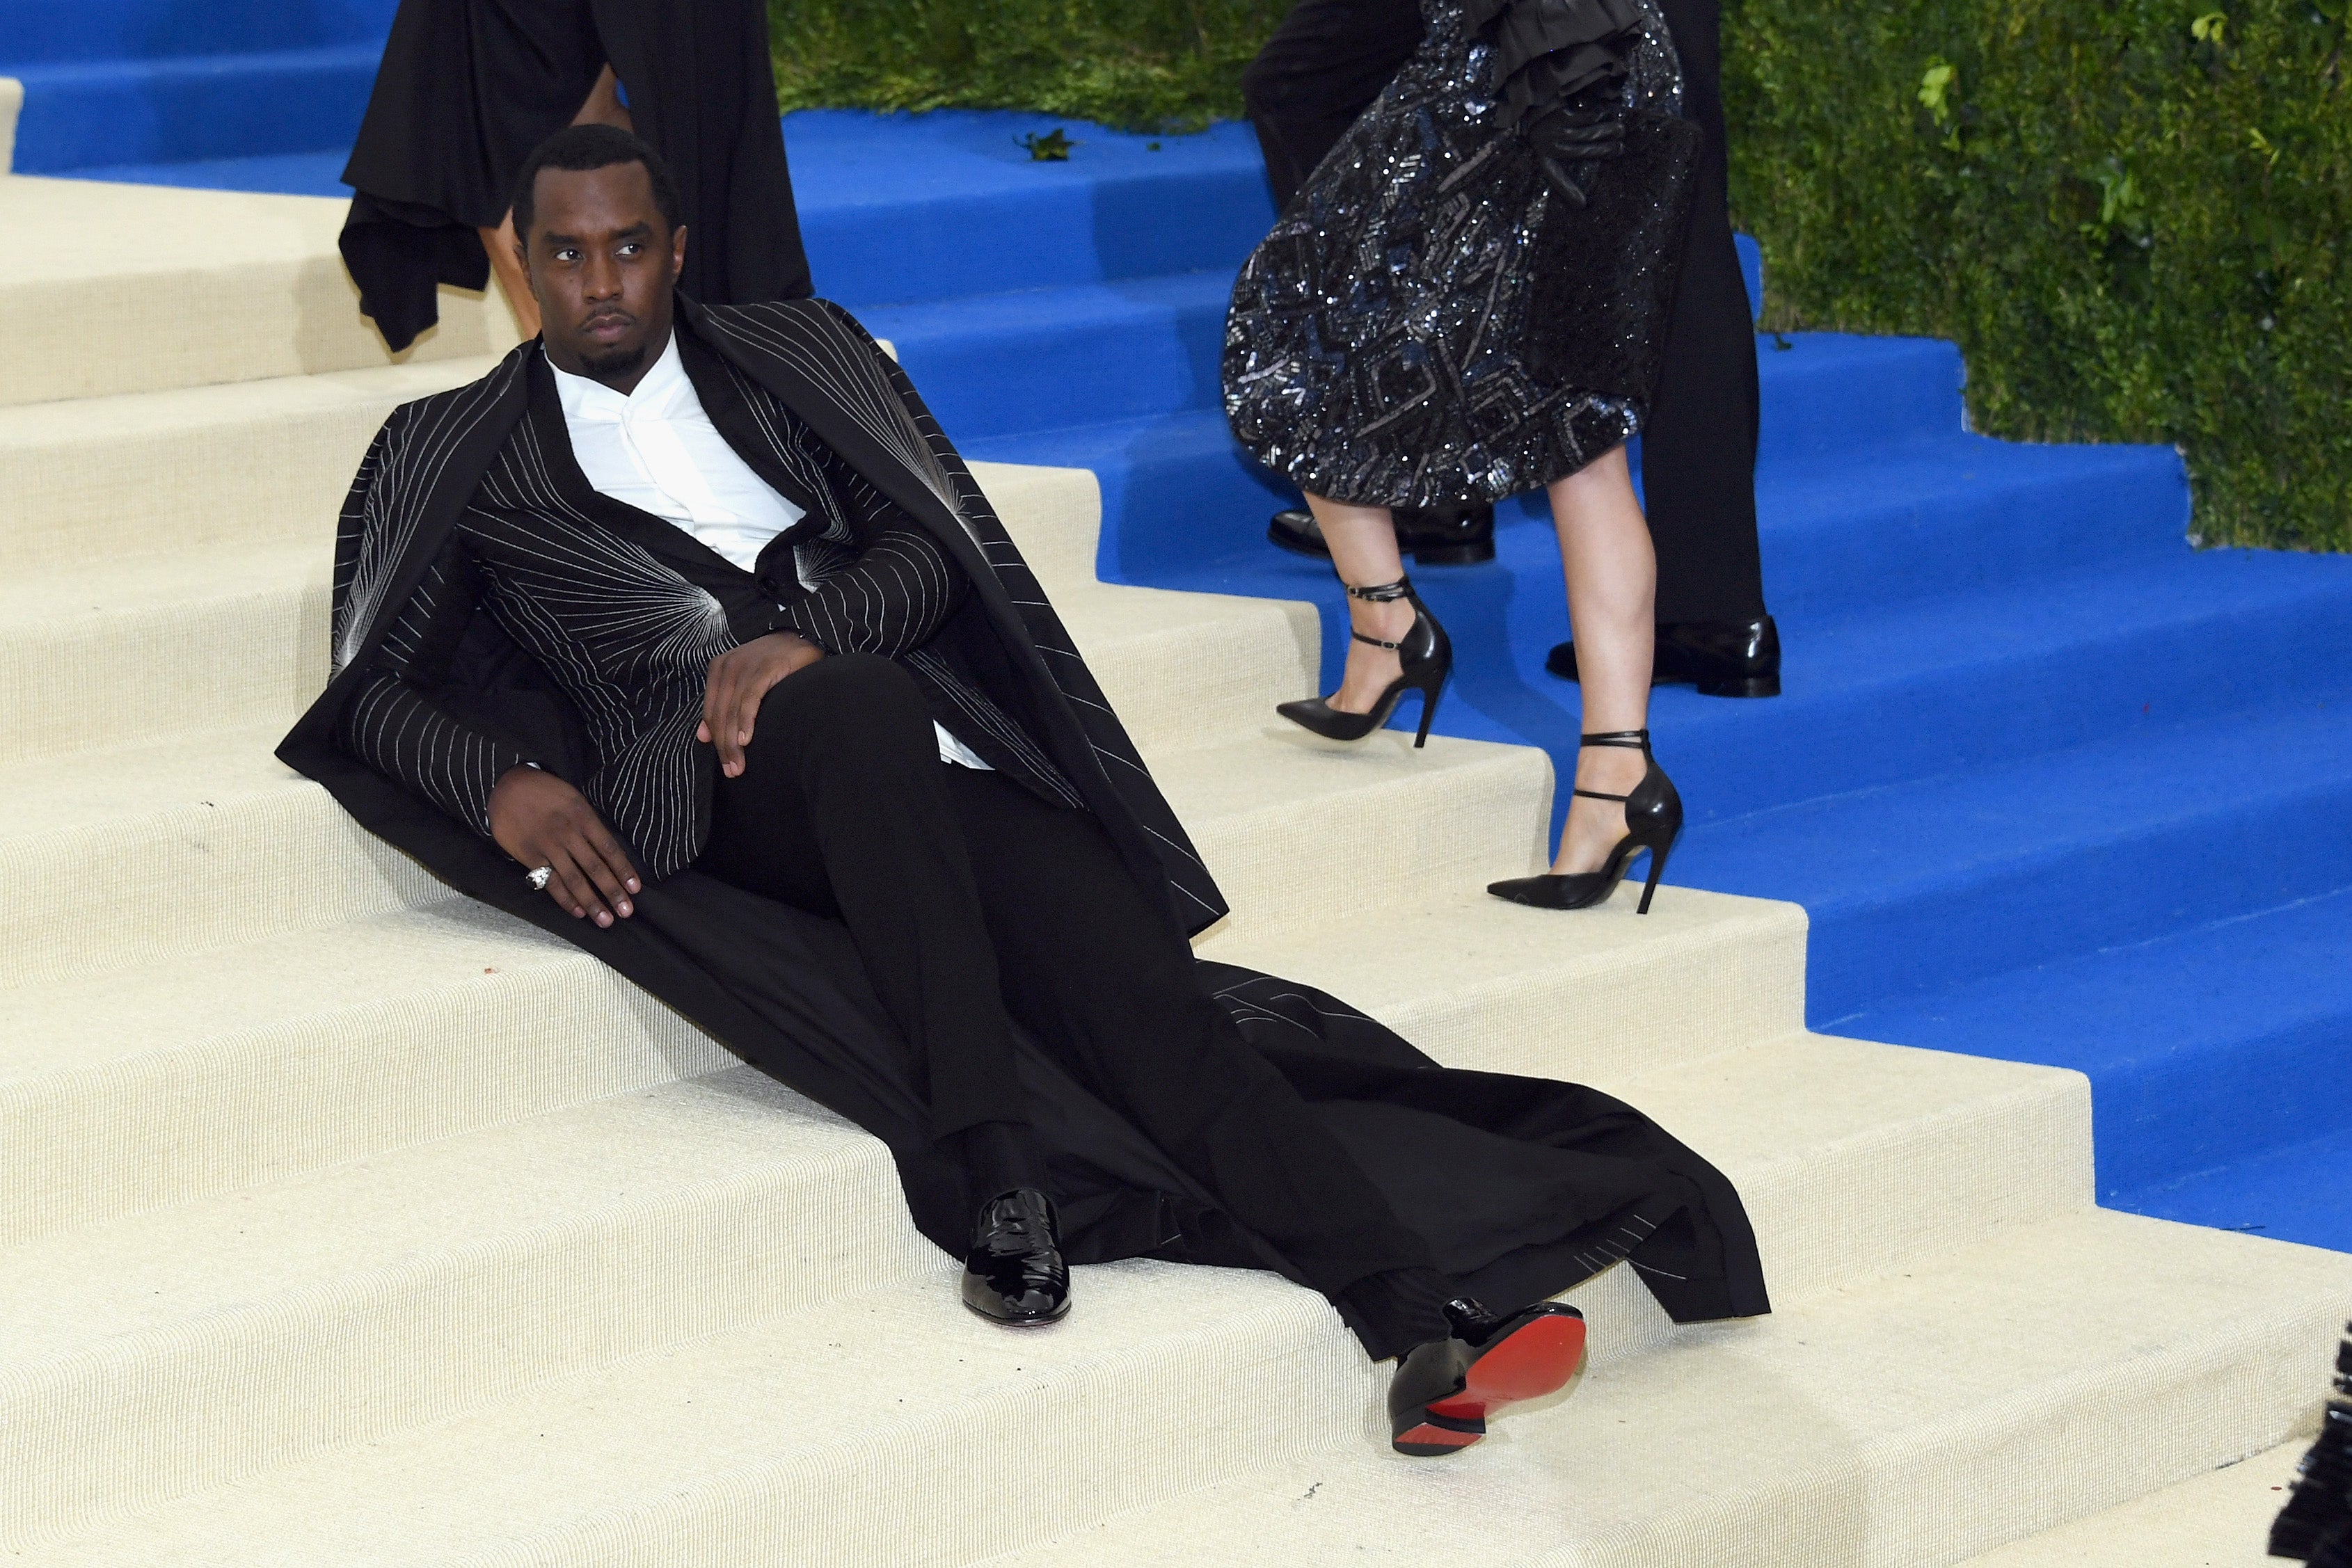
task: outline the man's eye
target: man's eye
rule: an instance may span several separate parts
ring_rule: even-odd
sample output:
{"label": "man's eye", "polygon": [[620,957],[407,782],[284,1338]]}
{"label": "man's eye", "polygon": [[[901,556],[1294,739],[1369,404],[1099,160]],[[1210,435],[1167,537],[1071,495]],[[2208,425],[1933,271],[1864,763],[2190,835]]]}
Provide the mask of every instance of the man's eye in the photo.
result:
{"label": "man's eye", "polygon": [[639,242],[626,242],[619,247],[619,254],[625,256],[637,254],[644,249],[643,244]]}
{"label": "man's eye", "polygon": [[553,254],[558,261],[566,262],[576,260],[580,254],[576,249],[569,247],[561,247]]}

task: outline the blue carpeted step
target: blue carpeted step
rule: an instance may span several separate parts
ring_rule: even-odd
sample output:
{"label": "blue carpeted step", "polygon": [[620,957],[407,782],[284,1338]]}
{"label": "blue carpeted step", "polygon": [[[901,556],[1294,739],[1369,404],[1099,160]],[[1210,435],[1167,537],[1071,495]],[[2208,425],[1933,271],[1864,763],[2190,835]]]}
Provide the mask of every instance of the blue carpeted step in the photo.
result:
{"label": "blue carpeted step", "polygon": [[343,151],[254,155],[241,158],[110,165],[71,170],[71,178],[115,183],[264,193],[349,197],[350,190],[340,178],[350,154]]}
{"label": "blue carpeted step", "polygon": [[75,61],[152,59],[366,43],[380,47],[388,32],[398,0],[305,0],[296,6],[246,4],[193,5],[177,0],[0,0],[0,74],[14,74],[15,67]]}
{"label": "blue carpeted step", "polygon": [[[1944,1050],[2075,1068],[2092,1078],[2100,1191],[2104,1202],[2175,1177],[2181,1169],[2208,1170],[2251,1157],[2273,1146],[2352,1130],[2352,887],[2253,914],[2195,925],[2147,942],[2059,959],[1835,1020],[1837,1031]],[[2336,835],[2340,859],[2342,829],[2325,821],[2306,825],[2306,834]],[[2323,1243],[2352,1247],[2352,1225]]]}
{"label": "blue carpeted step", "polygon": [[17,71],[26,89],[14,154],[16,172],[63,172],[87,167],[232,158],[348,147],[356,133],[382,50],[377,43],[261,53],[37,66]]}
{"label": "blue carpeted step", "polygon": [[2352,1251],[2352,1130],[2308,1142],[2279,1147],[2228,1166],[2117,1195],[2109,1205],[2159,1218],[2260,1234],[2269,1238]]}
{"label": "blue carpeted step", "polygon": [[1958,434],[1964,426],[1963,369],[1955,345],[1927,339],[1865,337],[1837,333],[1764,334],[1757,341],[1760,395],[1759,462],[1828,464],[1874,444]]}
{"label": "blue carpeted step", "polygon": [[866,309],[859,314],[870,330],[890,341],[941,423],[959,442],[1218,406],[1218,361],[1231,277],[1222,272],[1199,272]]}
{"label": "blue carpeted step", "polygon": [[1769,601],[1781,618],[1799,622],[1818,612],[1936,597],[2040,578],[2095,563],[2178,557],[2188,525],[2189,498],[2183,465],[2172,449],[2150,446],[2050,446],[2007,443],[1956,433],[1940,438],[1871,444],[1833,462],[1791,461],[1778,452],[1759,466],[1756,486]]}
{"label": "blue carpeted step", "polygon": [[[888,117],[843,110],[810,110],[785,116],[783,126],[804,234],[819,293],[856,308],[1223,268],[1229,276],[1272,224],[1274,213],[1255,138],[1245,124],[1225,122],[1192,137],[1150,137],[1024,112],[946,110]],[[1017,138],[1063,129],[1076,144],[1067,162],[1034,162]]]}
{"label": "blue carpeted step", "polygon": [[1694,827],[1675,862],[1675,879],[1717,890],[1797,899],[1811,916],[1808,1016],[1827,1028],[1853,1014],[2067,955],[2159,937],[2188,925],[2333,892],[2352,883],[2352,738],[2341,695],[2122,735],[2084,746]]}

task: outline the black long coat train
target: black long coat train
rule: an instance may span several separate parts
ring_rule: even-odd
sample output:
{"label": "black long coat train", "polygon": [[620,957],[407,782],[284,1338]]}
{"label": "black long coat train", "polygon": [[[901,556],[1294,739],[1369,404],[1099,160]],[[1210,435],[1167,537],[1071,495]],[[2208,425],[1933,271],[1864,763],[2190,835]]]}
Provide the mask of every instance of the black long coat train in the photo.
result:
{"label": "black long coat train", "polygon": [[[874,997],[843,926],[687,870],[646,886],[634,918],[605,930],[563,915],[497,846],[338,748],[340,710],[364,680],[379,645],[526,407],[527,344],[483,381],[396,410],[372,448],[343,510],[334,571],[333,676],[278,749],[281,759],[324,785],[363,824],[460,890],[577,944],[694,1020],[741,1058],[870,1131],[891,1149],[916,1225],[940,1247],[960,1252],[976,1198],[961,1169],[932,1145],[906,1049]],[[1202,978],[1252,1042],[1301,1092],[1465,1291],[1513,1304],[1561,1291],[1628,1256],[1667,1312],[1681,1321],[1758,1314],[1769,1310],[1752,1232],[1736,1191],[1716,1169],[1632,1108],[1592,1090],[1548,1081],[1443,1069],[1375,1021],[1310,988],[1230,966],[1202,963]],[[1224,905],[1020,553],[905,376],[845,310],[819,300],[706,309],[680,297],[682,324],[796,413],[819,438],[930,533],[972,583],[962,611],[1004,655],[983,664],[991,698],[1036,725],[1036,739],[1104,824],[1139,881],[1164,896],[1171,925],[1197,932]],[[1297,1273],[1123,1119],[1021,1040],[1020,1068],[1064,1210],[1066,1254],[1078,1263],[1143,1255]],[[562,705],[550,682],[485,618],[432,699],[538,756],[577,756],[579,725],[546,737]]]}

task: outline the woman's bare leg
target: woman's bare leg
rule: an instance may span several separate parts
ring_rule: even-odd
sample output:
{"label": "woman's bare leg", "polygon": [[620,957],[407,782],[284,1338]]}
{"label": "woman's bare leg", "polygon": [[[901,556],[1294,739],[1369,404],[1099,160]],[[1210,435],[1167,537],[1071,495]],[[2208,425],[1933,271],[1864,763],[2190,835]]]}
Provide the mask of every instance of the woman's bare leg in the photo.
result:
{"label": "woman's bare leg", "polygon": [[572,124],[594,123],[611,125],[625,131],[634,131],[634,125],[628,109],[620,102],[616,74],[609,62],[604,68]]}
{"label": "woman's bare leg", "polygon": [[[1355,588],[1392,583],[1405,575],[1389,508],[1354,506],[1307,494],[1305,497],[1315,516],[1341,581]],[[1339,689],[1327,699],[1332,708],[1351,713],[1369,713],[1388,686],[1398,678],[1402,668],[1398,653],[1350,640]],[[1373,602],[1347,598],[1352,629],[1385,641],[1399,641],[1412,628],[1416,613],[1412,603],[1404,600]]]}
{"label": "woman's bare leg", "polygon": [[[1585,734],[1646,728],[1654,642],[1655,559],[1650,533],[1632,485],[1622,445],[1548,487],[1559,543],[1575,644]],[[1596,871],[1626,831],[1622,807],[1616,802],[1574,798],[1552,870],[1559,874]],[[1575,775],[1576,786],[1622,796],[1640,781],[1646,766],[1639,750],[1590,747],[1580,751]]]}

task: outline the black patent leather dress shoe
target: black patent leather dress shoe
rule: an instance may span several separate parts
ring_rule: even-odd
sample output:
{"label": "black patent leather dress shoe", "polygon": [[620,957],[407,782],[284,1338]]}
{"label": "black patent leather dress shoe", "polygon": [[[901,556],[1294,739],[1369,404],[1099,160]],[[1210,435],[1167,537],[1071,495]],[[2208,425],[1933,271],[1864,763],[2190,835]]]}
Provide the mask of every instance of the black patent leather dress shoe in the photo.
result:
{"label": "black patent leather dress shoe", "polygon": [[1579,1310],[1546,1301],[1499,1318],[1472,1299],[1450,1302],[1445,1310],[1454,1332],[1449,1338],[1426,1342],[1402,1357],[1388,1394],[1394,1449],[1420,1458],[1451,1453],[1475,1443],[1486,1435],[1487,1419],[1509,1405],[1547,1396],[1568,1386],[1582,1373],[1587,1353],[1586,1325]]}
{"label": "black patent leather dress shoe", "polygon": [[1057,1215],[1050,1199],[1034,1189],[1023,1187],[1005,1192],[982,1205],[961,1281],[961,1299],[969,1310],[1005,1326],[1030,1327],[1059,1322],[1070,1307],[1068,1270],[1059,1249]]}
{"label": "black patent leather dress shoe", "polygon": [[[1769,697],[1781,694],[1780,639],[1769,614],[1747,622],[1689,622],[1660,624],[1654,646],[1653,685],[1693,684],[1701,695],[1731,697]],[[1579,679],[1573,641],[1561,643],[1551,649],[1545,664],[1549,673],[1570,681]]]}
{"label": "black patent leather dress shoe", "polygon": [[[1393,516],[1401,550],[1412,556],[1417,565],[1475,564],[1494,559],[1494,512],[1491,504],[1473,507],[1437,509],[1394,508]],[[1300,507],[1275,513],[1266,532],[1269,541],[1294,553],[1328,559],[1328,548],[1311,512]]]}

